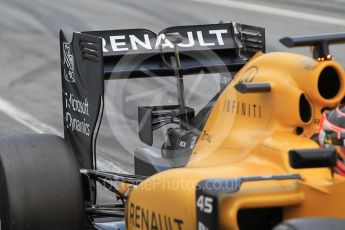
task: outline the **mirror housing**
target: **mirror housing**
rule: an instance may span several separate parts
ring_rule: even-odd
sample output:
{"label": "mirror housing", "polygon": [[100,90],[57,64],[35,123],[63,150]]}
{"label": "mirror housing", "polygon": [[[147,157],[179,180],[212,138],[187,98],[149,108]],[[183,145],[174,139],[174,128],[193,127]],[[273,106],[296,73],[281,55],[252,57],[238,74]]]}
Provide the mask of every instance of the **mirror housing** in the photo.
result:
{"label": "mirror housing", "polygon": [[337,153],[336,148],[332,147],[333,148],[324,148],[310,149],[306,149],[290,150],[289,153],[289,162],[291,167],[295,169],[312,168],[321,168],[323,167],[332,168],[336,166],[337,158]]}

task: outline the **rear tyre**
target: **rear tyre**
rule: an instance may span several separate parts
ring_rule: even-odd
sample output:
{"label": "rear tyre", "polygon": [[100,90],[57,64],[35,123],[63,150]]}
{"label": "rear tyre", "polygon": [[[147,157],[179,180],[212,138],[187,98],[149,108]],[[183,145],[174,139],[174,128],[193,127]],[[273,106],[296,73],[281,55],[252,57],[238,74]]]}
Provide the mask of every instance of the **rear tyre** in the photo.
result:
{"label": "rear tyre", "polygon": [[5,137],[0,139],[0,209],[1,229],[8,230],[77,230],[82,229],[84,222],[84,203],[82,189],[81,178],[78,165],[71,148],[62,138],[52,135],[18,135],[20,136]]}

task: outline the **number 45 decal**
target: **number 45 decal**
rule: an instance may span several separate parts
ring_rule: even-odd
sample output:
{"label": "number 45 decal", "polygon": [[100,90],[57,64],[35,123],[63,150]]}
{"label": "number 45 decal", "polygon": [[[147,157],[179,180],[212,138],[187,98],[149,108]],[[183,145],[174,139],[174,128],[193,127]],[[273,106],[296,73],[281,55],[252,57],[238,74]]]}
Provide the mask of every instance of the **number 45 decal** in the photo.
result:
{"label": "number 45 decal", "polygon": [[207,213],[208,213],[208,214],[213,212],[213,198],[209,197],[207,197],[202,195],[200,196],[199,197],[197,201],[197,206],[200,210],[201,211]]}

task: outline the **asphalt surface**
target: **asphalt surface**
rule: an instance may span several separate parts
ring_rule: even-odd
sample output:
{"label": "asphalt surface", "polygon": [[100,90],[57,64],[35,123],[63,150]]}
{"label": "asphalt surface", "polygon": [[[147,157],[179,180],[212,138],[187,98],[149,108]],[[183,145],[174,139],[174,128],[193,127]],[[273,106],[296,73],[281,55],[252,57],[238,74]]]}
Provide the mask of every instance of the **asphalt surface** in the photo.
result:
{"label": "asphalt surface", "polygon": [[[62,132],[62,112],[58,38],[59,29],[63,29],[70,39],[72,31],[101,30],[135,28],[146,28],[157,32],[169,26],[195,24],[216,23],[220,20],[226,22],[231,21],[266,27],[267,52],[286,50],[277,40],[288,35],[303,35],[345,31],[345,1],[323,1],[299,0],[275,1],[271,0],[239,1],[237,7],[235,1],[217,0],[175,0],[167,1],[151,0],[131,1],[99,0],[95,1],[87,0],[62,0],[58,1],[38,0],[0,0],[0,98],[8,102],[21,113],[29,114],[36,122],[17,120],[15,115],[6,113],[6,107],[0,111],[0,135],[34,132],[32,126],[38,122],[44,124],[40,130],[51,133],[52,129],[46,129],[47,125],[55,130],[60,136]],[[176,104],[174,79],[143,79],[130,81],[113,81],[106,84],[106,109],[98,143],[98,154],[102,161],[101,166],[110,169],[133,172],[133,152],[136,146],[140,145],[136,129],[137,105],[164,104]],[[218,88],[215,76],[211,77],[198,76],[186,78],[187,105],[200,109],[216,92]],[[331,49],[336,59],[345,67],[345,46],[337,45]],[[307,47],[293,51],[310,55]],[[160,146],[162,138],[155,145]],[[161,133],[156,133],[157,137],[161,138]]]}

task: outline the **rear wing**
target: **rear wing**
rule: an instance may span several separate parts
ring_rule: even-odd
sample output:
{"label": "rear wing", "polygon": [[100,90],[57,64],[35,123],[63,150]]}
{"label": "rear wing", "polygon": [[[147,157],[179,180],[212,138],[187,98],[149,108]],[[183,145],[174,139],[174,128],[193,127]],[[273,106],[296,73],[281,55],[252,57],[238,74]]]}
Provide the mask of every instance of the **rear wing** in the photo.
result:
{"label": "rear wing", "polygon": [[265,34],[263,28],[235,23],[215,24],[171,27],[161,31],[157,34],[149,30],[139,29],[100,31],[90,31],[73,34],[72,42],[68,42],[63,32],[60,32],[60,45],[64,126],[65,139],[70,142],[76,152],[80,167],[88,169],[96,169],[95,150],[95,145],[103,110],[104,80],[117,79],[174,76],[176,69],[174,58],[174,48],[172,43],[166,38],[165,34],[178,33],[183,37],[182,43],[178,44],[181,65],[179,71],[184,74],[197,74],[201,72],[208,73],[234,72],[238,70],[257,52],[265,52]]}

